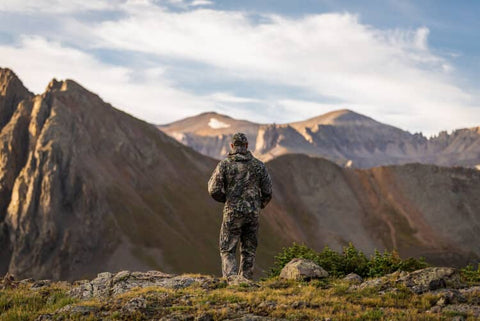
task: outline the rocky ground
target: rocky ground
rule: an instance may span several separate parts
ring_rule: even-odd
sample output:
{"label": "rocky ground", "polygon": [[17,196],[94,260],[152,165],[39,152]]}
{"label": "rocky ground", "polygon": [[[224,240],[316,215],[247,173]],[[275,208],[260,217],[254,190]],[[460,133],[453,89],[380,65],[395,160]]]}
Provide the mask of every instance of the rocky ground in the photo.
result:
{"label": "rocky ground", "polygon": [[4,279],[0,293],[0,320],[186,320],[198,321],[218,320],[480,320],[480,285],[464,283],[458,271],[452,268],[432,267],[410,273],[398,272],[380,278],[364,280],[354,274],[342,279],[325,277],[311,280],[290,280],[279,278],[250,283],[235,282],[229,285],[226,280],[207,275],[171,275],[156,271],[136,272],[100,273],[95,279],[69,283],[44,280],[36,281],[31,279],[16,281],[10,275]]}

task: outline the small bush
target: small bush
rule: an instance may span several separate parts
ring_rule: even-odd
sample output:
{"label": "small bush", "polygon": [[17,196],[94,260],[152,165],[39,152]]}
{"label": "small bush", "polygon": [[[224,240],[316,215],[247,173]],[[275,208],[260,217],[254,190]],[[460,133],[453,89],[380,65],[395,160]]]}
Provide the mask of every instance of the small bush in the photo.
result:
{"label": "small bush", "polygon": [[351,273],[355,273],[363,277],[371,277],[382,276],[397,271],[411,271],[427,267],[428,265],[423,258],[409,258],[402,260],[396,250],[383,252],[375,251],[373,255],[369,258],[361,251],[355,248],[352,243],[344,247],[341,253],[335,251],[326,246],[321,252],[317,252],[303,244],[294,243],[292,246],[285,248],[275,257],[274,266],[270,271],[269,277],[274,277],[279,275],[282,268],[294,258],[302,258],[309,259],[320,265],[333,277],[341,277]]}
{"label": "small bush", "polygon": [[474,264],[470,264],[460,270],[461,274],[463,278],[467,283],[476,284],[480,283],[480,265],[479,263],[477,269],[472,265]]}
{"label": "small bush", "polygon": [[274,265],[271,269],[269,273],[270,277],[278,276],[282,268],[289,262],[295,258],[302,258],[309,259],[320,265],[319,257],[317,252],[303,244],[301,245],[293,242],[293,245],[289,247],[285,248],[275,257],[274,261]]}

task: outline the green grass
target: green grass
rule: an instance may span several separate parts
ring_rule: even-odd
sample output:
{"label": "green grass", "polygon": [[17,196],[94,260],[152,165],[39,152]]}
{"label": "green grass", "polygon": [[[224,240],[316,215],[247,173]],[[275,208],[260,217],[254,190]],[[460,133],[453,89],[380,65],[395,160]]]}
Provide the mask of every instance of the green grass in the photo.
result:
{"label": "green grass", "polygon": [[51,286],[36,290],[31,290],[26,286],[21,286],[15,289],[9,289],[0,291],[0,320],[16,321],[19,320],[34,320],[37,315],[42,314],[52,313],[64,306],[76,302],[76,300],[66,295],[66,288],[58,285]]}

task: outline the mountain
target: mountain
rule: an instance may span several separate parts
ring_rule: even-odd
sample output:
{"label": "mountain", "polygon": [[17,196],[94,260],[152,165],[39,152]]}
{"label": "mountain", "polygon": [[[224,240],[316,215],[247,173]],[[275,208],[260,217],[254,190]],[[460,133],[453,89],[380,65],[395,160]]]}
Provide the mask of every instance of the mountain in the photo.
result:
{"label": "mountain", "polygon": [[370,254],[376,249],[397,248],[402,256],[425,256],[431,263],[464,265],[468,262],[478,262],[480,258],[480,245],[477,240],[480,230],[480,171],[463,167],[450,168],[431,165],[413,164],[379,167],[366,170],[343,168],[325,159],[292,154],[281,156],[269,162],[268,166],[273,180],[275,196],[273,202],[265,212],[265,220],[271,223],[279,235],[308,244],[320,251],[325,243],[337,250],[351,242]]}
{"label": "mountain", "polygon": [[[220,274],[218,239],[221,218],[221,204],[214,202],[207,193],[206,184],[218,161],[181,144],[154,126],[118,110],[72,80],[51,81],[43,94],[32,95],[10,69],[0,69],[0,118],[4,120],[0,131],[0,274],[11,272],[19,278],[26,277],[60,279],[76,279],[90,277],[101,271],[138,270],[156,269],[169,273],[191,272]],[[341,167],[325,159],[298,154],[287,154],[266,162],[274,183],[274,199],[261,215],[257,269],[259,273],[272,265],[273,257],[282,247],[298,241],[320,250],[327,244],[337,249],[351,241],[359,248],[370,253],[375,249],[398,247],[401,255],[423,255],[432,260],[458,264],[479,261],[478,235],[480,231],[480,171],[464,168],[446,168],[430,165],[389,166],[363,170]],[[228,118],[204,115],[214,127],[226,129]],[[234,126],[244,126],[245,131],[255,124],[239,122]]]}
{"label": "mountain", "polygon": [[[2,84],[2,100],[10,104],[1,106],[2,119],[7,119],[6,113],[15,110],[9,120],[1,129],[0,205],[2,209],[1,258],[0,273],[10,272],[19,276],[49,277],[57,279],[76,278],[95,274],[100,269],[134,268],[139,269],[161,268],[166,271],[191,270],[190,266],[196,266],[195,270],[210,272],[217,270],[216,238],[221,209],[206,193],[206,182],[216,161],[200,155],[160,132],[154,127],[114,108],[73,81],[52,81],[42,95],[33,96],[20,85],[17,77]],[[14,74],[8,70],[1,70],[2,80]]]}
{"label": "mountain", "polygon": [[[265,161],[269,160],[284,154],[298,153],[330,159],[340,165],[364,168],[394,164],[403,164],[416,162],[449,166],[458,166],[473,167],[480,164],[480,127],[456,130],[450,134],[443,132],[429,139],[420,134],[413,134],[391,126],[383,124],[372,119],[349,110],[339,110],[303,121],[286,124],[261,125],[244,121],[240,122],[229,117],[213,113],[206,113],[158,127],[163,131],[185,144],[206,155],[219,159],[226,155],[229,139],[237,131],[248,130],[248,137],[255,155]],[[220,129],[208,125],[219,119],[224,125]]]}
{"label": "mountain", "polygon": [[227,116],[212,112],[207,112],[196,116],[183,119],[165,126],[158,126],[161,130],[173,137],[180,142],[188,146],[205,155],[219,159],[226,155],[230,149],[230,139],[233,134],[237,132],[243,132],[247,137],[249,141],[250,149],[255,150],[255,142],[260,125],[250,122],[242,120],[237,120]]}

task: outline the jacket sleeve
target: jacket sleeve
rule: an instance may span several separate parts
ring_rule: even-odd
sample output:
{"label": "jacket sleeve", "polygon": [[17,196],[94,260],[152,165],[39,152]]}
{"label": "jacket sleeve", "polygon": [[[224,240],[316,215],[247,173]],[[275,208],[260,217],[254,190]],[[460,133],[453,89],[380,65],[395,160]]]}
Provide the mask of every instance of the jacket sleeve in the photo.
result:
{"label": "jacket sleeve", "polygon": [[208,191],[212,198],[217,201],[224,203],[226,202],[225,183],[224,167],[223,162],[219,162],[212,175],[208,182]]}
{"label": "jacket sleeve", "polygon": [[262,209],[266,207],[266,206],[270,201],[272,197],[272,182],[269,174],[265,166],[263,166],[263,172],[261,178],[261,207]]}

